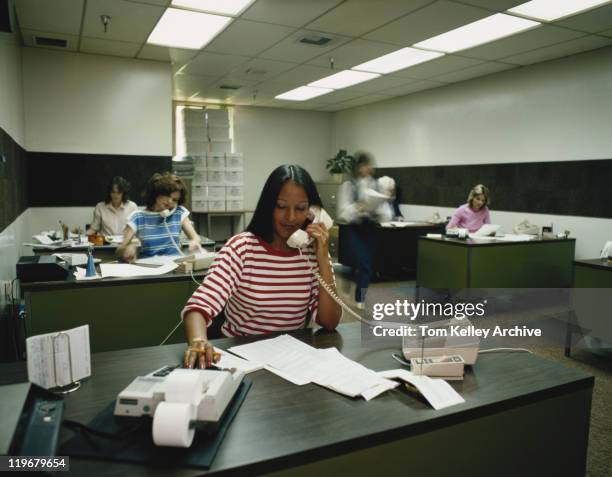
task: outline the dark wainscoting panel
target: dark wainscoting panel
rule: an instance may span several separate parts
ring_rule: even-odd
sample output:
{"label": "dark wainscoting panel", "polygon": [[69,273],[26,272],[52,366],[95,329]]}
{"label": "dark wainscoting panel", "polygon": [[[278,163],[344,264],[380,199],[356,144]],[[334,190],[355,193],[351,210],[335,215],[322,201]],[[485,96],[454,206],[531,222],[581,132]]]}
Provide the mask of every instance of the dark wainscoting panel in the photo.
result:
{"label": "dark wainscoting panel", "polygon": [[480,183],[489,187],[491,195],[491,209],[495,210],[605,218],[612,218],[612,159],[597,160],[473,165],[377,168],[377,176],[387,175],[393,177],[398,185],[399,203],[447,207],[456,207],[466,202],[469,190],[475,185]]}
{"label": "dark wainscoting panel", "polygon": [[26,151],[17,144],[4,130],[0,129],[0,232],[13,222],[27,207],[27,196]]}
{"label": "dark wainscoting panel", "polygon": [[46,153],[30,152],[28,156],[28,179],[29,197],[28,207],[76,206],[93,206],[98,202],[105,199],[107,187],[113,176],[122,176],[131,183],[130,198],[139,205],[143,205],[141,194],[148,180],[154,172],[171,171],[171,156],[98,155],[80,154]]}

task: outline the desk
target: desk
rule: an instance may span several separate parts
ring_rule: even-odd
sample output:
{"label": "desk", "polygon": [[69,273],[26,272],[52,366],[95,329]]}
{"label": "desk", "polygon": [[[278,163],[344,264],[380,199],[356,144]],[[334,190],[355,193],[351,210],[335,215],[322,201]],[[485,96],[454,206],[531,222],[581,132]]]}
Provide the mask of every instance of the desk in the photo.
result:
{"label": "desk", "polygon": [[572,281],[572,265],[574,257],[575,239],[534,240],[523,242],[508,242],[461,240],[448,238],[437,239],[420,237],[418,248],[417,273],[417,286],[428,288],[570,288]]}
{"label": "desk", "polygon": [[[86,253],[90,244],[80,244],[75,246],[56,246],[52,247],[44,246],[33,246],[32,248],[34,255],[48,255],[56,253]],[[112,244],[97,246],[93,246],[93,256],[100,259],[104,262],[117,260],[116,251],[118,247],[119,243],[112,243]],[[204,248],[209,247],[213,248],[216,242],[207,237],[200,236],[201,244]],[[180,244],[184,250],[190,242],[182,240]]]}
{"label": "desk", "polygon": [[[209,473],[216,475],[250,475],[261,474],[302,476],[327,475],[373,476],[378,475],[469,476],[540,476],[545,475],[584,476],[592,392],[595,378],[527,353],[483,354],[463,381],[451,384],[467,400],[463,404],[437,411],[414,397],[398,390],[389,392],[369,402],[345,397],[315,385],[296,386],[264,370],[249,374],[253,386],[227,433]],[[92,356],[93,376],[84,382],[80,390],[66,397],[65,418],[87,423],[136,376],[179,360],[185,347],[178,345],[98,353]],[[375,370],[393,369],[399,365],[390,357],[391,349],[372,351],[362,349],[360,327],[357,323],[339,326],[338,332],[301,330],[291,334],[318,347],[337,346],[345,355]],[[71,458],[71,471],[91,477],[117,475],[141,476],[162,475],[193,476],[205,473],[192,469],[162,469],[131,464]],[[0,364],[0,385],[25,379],[25,363]],[[214,341],[223,348],[255,338]],[[63,430],[60,439],[70,435]]]}
{"label": "desk", "polygon": [[[107,278],[89,281],[75,281],[72,275],[66,281],[34,282],[20,284],[26,305],[26,336],[57,331],[85,324],[90,324],[91,350],[95,352],[158,345],[178,322],[180,311],[197,286],[189,274],[175,272],[159,276],[123,278]],[[184,331],[181,326],[168,342],[185,342]],[[202,282],[206,270],[193,273],[197,280]]]}
{"label": "desk", "polygon": [[[404,227],[383,227],[379,225],[372,227],[372,270],[384,276],[403,276],[414,278],[417,268],[417,245],[418,237],[430,233],[442,233],[444,229],[444,224],[415,223]],[[347,237],[347,231],[354,225],[346,224],[339,224],[338,262],[351,268],[356,266]]]}
{"label": "desk", "polygon": [[[592,259],[588,260],[574,260],[574,303],[575,323],[592,338],[603,340],[604,347],[612,345],[612,264],[606,259]],[[571,350],[569,336],[565,349],[565,355],[569,357]]]}

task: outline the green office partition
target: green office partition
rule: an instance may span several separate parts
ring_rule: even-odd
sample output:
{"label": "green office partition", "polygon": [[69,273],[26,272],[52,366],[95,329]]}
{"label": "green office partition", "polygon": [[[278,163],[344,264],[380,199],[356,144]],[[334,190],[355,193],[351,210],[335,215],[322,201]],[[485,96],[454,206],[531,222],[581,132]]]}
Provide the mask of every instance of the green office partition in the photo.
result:
{"label": "green office partition", "polygon": [[417,286],[427,288],[464,288],[468,286],[468,248],[464,246],[429,240],[420,239],[418,242],[417,259]]}

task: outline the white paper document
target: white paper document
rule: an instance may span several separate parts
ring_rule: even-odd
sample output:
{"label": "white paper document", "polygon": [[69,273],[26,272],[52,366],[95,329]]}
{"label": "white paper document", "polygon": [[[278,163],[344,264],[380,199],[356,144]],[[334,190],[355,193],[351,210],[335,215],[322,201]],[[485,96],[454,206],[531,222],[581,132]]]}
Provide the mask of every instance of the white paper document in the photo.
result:
{"label": "white paper document", "polygon": [[100,264],[100,267],[102,278],[111,277],[130,277],[151,276],[162,275],[174,270],[179,266],[176,263],[172,262],[158,267],[146,267],[129,264],[120,264],[116,263]]}
{"label": "white paper document", "polygon": [[426,225],[420,222],[400,221],[391,221],[389,222],[382,222],[380,225],[383,227],[399,228],[404,227],[419,225]]}
{"label": "white paper document", "polygon": [[214,351],[219,353],[221,356],[220,360],[215,363],[216,366],[220,368],[234,368],[238,371],[244,372],[246,374],[256,371],[263,368],[265,364],[251,361],[243,359],[232,354],[226,351],[216,347],[215,346]]}
{"label": "white paper document", "polygon": [[377,373],[381,376],[390,379],[400,379],[411,384],[416,387],[419,391],[432,406],[436,410],[442,409],[448,407],[465,402],[465,401],[447,382],[442,379],[436,379],[425,376],[418,376],[413,374],[409,371],[402,369],[395,369]]}
{"label": "white paper document", "polygon": [[398,385],[398,383],[386,379],[375,372],[345,357],[336,348],[316,349],[288,335],[282,335],[278,337],[229,348],[230,351],[252,361],[264,363],[267,370],[297,385],[314,383],[351,397],[361,396],[368,400]]}
{"label": "white paper document", "polygon": [[65,386],[75,381],[82,379],[91,375],[90,345],[89,336],[89,325],[85,325],[57,333],[38,335],[27,338],[26,343],[28,377],[29,381],[47,389],[58,386]]}
{"label": "white paper document", "polygon": [[537,237],[535,235],[521,234],[505,234],[505,235],[494,238],[498,241],[509,241],[513,242],[520,241],[528,241],[533,240]]}
{"label": "white paper document", "polygon": [[149,257],[144,258],[140,258],[134,261],[135,264],[146,265],[152,265],[159,266],[166,265],[170,263],[175,263],[176,259],[184,258],[184,256],[176,254],[174,255],[160,255]]}

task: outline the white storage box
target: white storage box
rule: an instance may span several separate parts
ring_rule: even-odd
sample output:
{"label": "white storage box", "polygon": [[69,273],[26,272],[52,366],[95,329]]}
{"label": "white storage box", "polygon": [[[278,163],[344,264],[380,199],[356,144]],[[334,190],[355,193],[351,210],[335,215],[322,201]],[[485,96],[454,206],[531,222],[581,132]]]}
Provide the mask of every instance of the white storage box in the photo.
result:
{"label": "white storage box", "polygon": [[206,200],[206,199],[208,195],[207,189],[208,189],[206,185],[202,184],[198,184],[192,183],[192,189],[191,193],[192,201],[193,202],[197,200]]}
{"label": "white storage box", "polygon": [[226,210],[229,211],[241,211],[243,210],[244,204],[243,200],[227,200],[226,203]]}
{"label": "white storage box", "polygon": [[223,186],[213,186],[209,185],[207,188],[207,196],[209,200],[216,200],[221,199],[225,200],[226,196],[226,188]]}
{"label": "white storage box", "polygon": [[204,141],[192,140],[186,140],[184,144],[185,149],[187,154],[192,156],[197,155],[205,155],[207,150],[208,143]]}
{"label": "white storage box", "polygon": [[244,190],[242,186],[227,186],[225,195],[227,200],[242,200],[243,198],[243,190]]}
{"label": "white storage box", "polygon": [[208,203],[208,212],[222,212],[226,211],[226,201],[223,199],[219,200],[209,200]]}
{"label": "white storage box", "polygon": [[201,169],[197,168],[193,170],[193,178],[192,176],[193,185],[206,185],[208,179],[207,177],[207,173],[206,169]]}
{"label": "white storage box", "polygon": [[226,181],[226,175],[225,171],[211,170],[209,169],[207,172],[207,179],[208,185],[225,185]]}
{"label": "white storage box", "polygon": [[197,156],[193,156],[193,165],[195,169],[202,170],[206,170],[207,168],[207,161],[206,156],[202,155],[195,155]]}
{"label": "white storage box", "polygon": [[225,171],[225,158],[223,154],[208,154],[207,157],[207,168],[210,170],[216,170]]}
{"label": "white storage box", "polygon": [[198,200],[192,199],[192,212],[208,212],[208,201],[199,199]]}
{"label": "white storage box", "polygon": [[230,153],[226,155],[226,170],[243,170],[243,155],[240,153]]}
{"label": "white storage box", "polygon": [[241,171],[226,171],[225,174],[226,183],[229,185],[242,185],[243,183],[243,171],[239,170]]}
{"label": "white storage box", "polygon": [[210,152],[215,154],[219,154],[224,155],[222,154],[230,153],[231,149],[231,141],[227,140],[228,141],[212,141],[208,143],[210,147]]}
{"label": "white storage box", "polygon": [[208,128],[208,136],[211,141],[226,141],[230,139],[229,134],[229,126],[214,126],[209,123]]}

